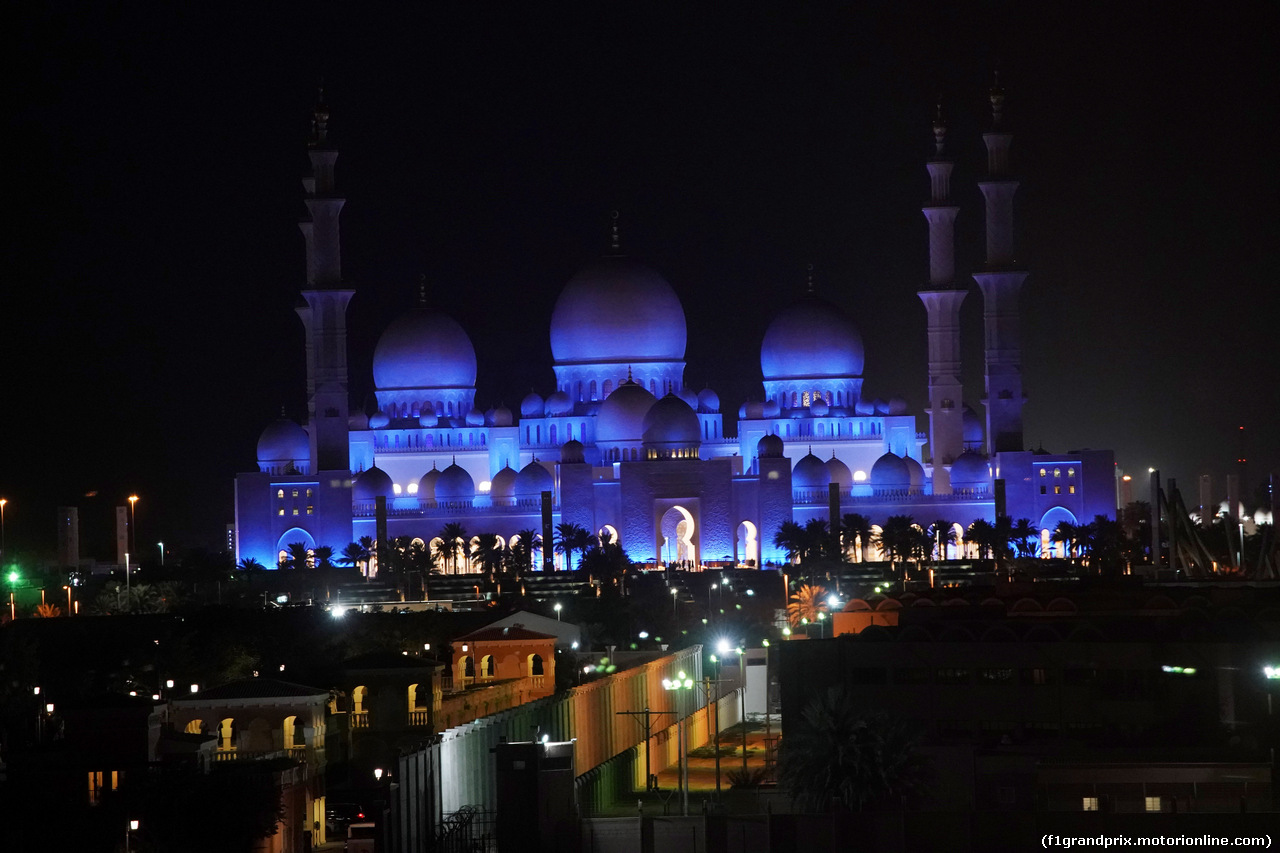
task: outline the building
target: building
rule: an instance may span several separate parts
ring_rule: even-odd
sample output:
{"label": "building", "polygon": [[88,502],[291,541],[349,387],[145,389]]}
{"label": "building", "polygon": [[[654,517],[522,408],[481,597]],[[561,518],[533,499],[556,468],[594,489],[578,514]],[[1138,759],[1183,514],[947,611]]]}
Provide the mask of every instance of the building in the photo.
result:
{"label": "building", "polygon": [[[786,559],[773,540],[781,523],[860,513],[879,526],[892,514],[953,521],[961,537],[968,522],[1001,514],[1033,520],[1048,552],[1051,532],[1061,520],[1079,524],[1115,512],[1114,462],[1109,450],[1052,454],[1024,449],[1017,297],[1027,273],[1013,253],[1012,135],[1003,128],[1003,92],[992,89],[987,175],[979,184],[986,201],[987,263],[974,277],[984,303],[985,385],[977,408],[967,406],[961,375],[959,308],[970,287],[954,271],[954,219],[944,120],[934,122],[935,154],[927,164],[932,190],[928,204],[930,279],[919,293],[927,314],[928,383],[927,432],[904,401],[863,398],[864,344],[854,323],[812,288],[773,319],[761,345],[762,399],[741,403],[732,429],[714,390],[695,392],[684,384],[687,329],[679,296],[659,273],[622,252],[615,224],[610,252],[571,278],[558,297],[550,327],[554,389],[545,397],[531,391],[516,410],[476,408],[477,353],[461,324],[433,308],[423,289],[416,309],[392,322],[375,347],[372,370],[378,411],[369,414],[349,408],[345,310],[353,293],[341,274],[339,218],[345,200],[337,194],[326,106],[316,107],[304,223],[308,275],[297,310],[305,328],[308,410],[305,425],[284,417],[266,427],[257,444],[258,471],[236,477],[235,557],[274,566],[292,543],[340,549],[364,536],[378,542],[403,537],[434,546],[445,523],[499,536],[503,546],[533,537],[536,550],[555,523],[575,523],[643,563],[761,565]],[[940,556],[960,556],[963,540]]]}

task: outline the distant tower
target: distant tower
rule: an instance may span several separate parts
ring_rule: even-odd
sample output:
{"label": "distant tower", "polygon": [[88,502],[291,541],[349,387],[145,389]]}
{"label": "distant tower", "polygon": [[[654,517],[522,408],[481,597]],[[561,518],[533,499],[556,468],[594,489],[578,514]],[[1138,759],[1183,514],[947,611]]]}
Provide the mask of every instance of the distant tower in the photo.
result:
{"label": "distant tower", "polygon": [[314,112],[309,154],[313,174],[303,180],[310,217],[299,225],[306,241],[307,285],[301,294],[306,303],[296,309],[305,327],[307,372],[308,416],[312,476],[323,470],[346,470],[349,466],[348,425],[348,382],[345,313],[354,291],[344,286],[341,273],[339,218],[345,199],[334,195],[334,165],[339,154],[327,141],[328,110],[321,91]]}
{"label": "distant tower", "polygon": [[956,288],[954,253],[954,225],[959,208],[950,202],[950,182],[953,163],[944,153],[946,126],[939,102],[933,125],[936,150],[927,167],[931,182],[931,199],[922,209],[929,226],[930,281],[928,287],[917,292],[926,307],[928,340],[929,443],[932,466],[932,486],[934,494],[951,494],[949,466],[963,450],[963,390],[961,376],[960,324],[959,312],[967,291]]}
{"label": "distant tower", "polygon": [[80,552],[78,507],[59,506],[57,510],[57,562],[60,567],[79,568]]}
{"label": "distant tower", "polygon": [[1010,177],[1009,157],[1012,135],[1002,130],[1004,94],[997,77],[989,94],[993,113],[992,131],[983,135],[988,153],[987,178],[979,183],[986,205],[986,271],[974,275],[983,295],[984,305],[986,410],[987,414],[986,438],[988,454],[1023,450],[1022,408],[1025,401],[1022,387],[1017,299],[1027,272],[1019,269],[1013,250],[1013,199],[1020,183]]}

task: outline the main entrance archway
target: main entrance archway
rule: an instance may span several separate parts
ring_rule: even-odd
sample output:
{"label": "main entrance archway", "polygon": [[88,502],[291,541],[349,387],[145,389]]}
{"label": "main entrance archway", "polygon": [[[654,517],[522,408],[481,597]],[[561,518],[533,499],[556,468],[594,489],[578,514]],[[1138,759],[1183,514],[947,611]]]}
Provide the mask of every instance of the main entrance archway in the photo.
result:
{"label": "main entrance archway", "polygon": [[670,561],[697,563],[697,556],[693,538],[695,531],[695,522],[691,513],[682,506],[676,505],[667,510],[661,518],[660,533],[663,559]]}
{"label": "main entrance archway", "polygon": [[753,522],[745,520],[737,527],[735,548],[738,561],[744,564],[758,565],[759,553],[758,531]]}

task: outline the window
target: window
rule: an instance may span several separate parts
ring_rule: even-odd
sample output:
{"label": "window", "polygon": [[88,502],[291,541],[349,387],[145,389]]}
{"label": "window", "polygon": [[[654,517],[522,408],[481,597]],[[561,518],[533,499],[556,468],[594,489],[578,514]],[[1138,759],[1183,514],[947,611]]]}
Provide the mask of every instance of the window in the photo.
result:
{"label": "window", "polygon": [[1144,798],[1145,811],[1150,812],[1158,812],[1162,811],[1162,798],[1158,796],[1148,796]]}
{"label": "window", "polygon": [[1015,679],[1015,670],[1011,669],[982,669],[978,671],[979,683],[988,684],[1013,683]]}
{"label": "window", "polygon": [[1068,488],[1070,494],[1075,494],[1076,492],[1076,487],[1074,484],[1070,484]]}
{"label": "window", "polygon": [[802,395],[801,400],[801,405],[805,406],[809,406],[811,401],[809,391],[805,391]]}
{"label": "window", "polygon": [[1099,811],[1099,799],[1096,797],[1082,797],[1082,810],[1095,812]]}
{"label": "window", "polygon": [[1045,495],[1043,494],[1047,494],[1047,487],[1041,484],[1040,489],[1040,494]]}
{"label": "window", "polygon": [[277,492],[277,497],[278,499],[282,499],[285,497],[284,490],[280,488]]}
{"label": "window", "polygon": [[1060,478],[1061,474],[1061,469],[1059,468],[1055,468],[1053,474],[1054,478]]}
{"label": "window", "polygon": [[299,492],[297,489],[293,489],[292,492],[292,497],[296,498],[299,496]]}
{"label": "window", "polygon": [[1074,477],[1076,472],[1074,468],[1072,467],[1073,468],[1068,468],[1068,477]]}
{"label": "window", "polygon": [[298,516],[299,514],[299,509],[295,507],[292,511],[292,515],[294,516]]}
{"label": "window", "polygon": [[278,516],[284,516],[285,514],[285,509],[281,506],[278,510]]}
{"label": "window", "polygon": [[397,483],[398,484],[393,484],[393,493],[397,496],[402,495],[402,489],[401,485]]}
{"label": "window", "polygon": [[1047,474],[1047,472],[1045,468],[1040,468],[1039,471],[1039,476],[1044,478]]}
{"label": "window", "polygon": [[1022,682],[1038,685],[1044,685],[1052,683],[1052,678],[1049,670],[1042,668],[1027,669],[1022,671]]}
{"label": "window", "polygon": [[309,515],[313,515],[314,513],[314,507],[310,505],[308,505],[306,509],[306,514]]}
{"label": "window", "polygon": [[307,489],[306,491],[306,495],[305,495],[307,499],[311,499],[313,497],[313,493],[312,489]]}
{"label": "window", "polygon": [[1062,488],[1061,486],[1055,484],[1054,489],[1054,494],[1061,494]]}

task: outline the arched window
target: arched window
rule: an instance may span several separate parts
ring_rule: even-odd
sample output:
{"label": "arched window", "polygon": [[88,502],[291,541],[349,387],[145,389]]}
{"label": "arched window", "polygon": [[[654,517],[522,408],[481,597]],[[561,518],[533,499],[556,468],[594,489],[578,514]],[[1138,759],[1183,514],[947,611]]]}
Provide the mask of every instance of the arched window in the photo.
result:
{"label": "arched window", "polygon": [[594,401],[597,399],[597,385],[596,380],[591,380],[589,384],[589,391],[590,399]]}
{"label": "arched window", "polygon": [[553,445],[557,443],[557,428],[555,424],[551,424],[548,428],[549,443]]}
{"label": "arched window", "polygon": [[607,398],[613,389],[613,385],[612,380],[605,380],[602,387],[602,398]]}

